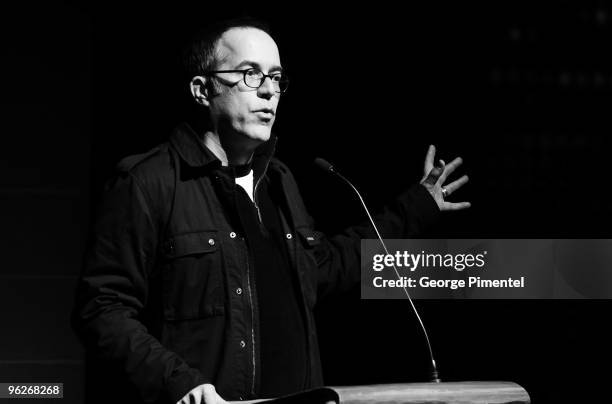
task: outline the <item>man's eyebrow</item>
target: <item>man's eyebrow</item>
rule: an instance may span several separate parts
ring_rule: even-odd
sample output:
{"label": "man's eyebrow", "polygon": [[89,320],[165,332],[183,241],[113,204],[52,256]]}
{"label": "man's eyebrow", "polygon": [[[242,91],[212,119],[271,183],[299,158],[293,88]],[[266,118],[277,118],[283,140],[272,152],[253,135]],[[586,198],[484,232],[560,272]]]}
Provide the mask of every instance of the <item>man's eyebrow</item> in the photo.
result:
{"label": "man's eyebrow", "polygon": [[[262,71],[261,66],[258,62],[247,60],[243,60],[234,68],[239,69],[240,67],[249,65]],[[281,71],[284,69],[280,66],[278,65],[274,65],[268,70],[271,71]]]}

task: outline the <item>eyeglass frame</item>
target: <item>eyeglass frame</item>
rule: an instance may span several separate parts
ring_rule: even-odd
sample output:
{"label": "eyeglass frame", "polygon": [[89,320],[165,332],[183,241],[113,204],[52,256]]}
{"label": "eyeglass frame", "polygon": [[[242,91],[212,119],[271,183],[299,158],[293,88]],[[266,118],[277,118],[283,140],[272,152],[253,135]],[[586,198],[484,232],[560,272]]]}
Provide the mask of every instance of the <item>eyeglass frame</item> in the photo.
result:
{"label": "eyeglass frame", "polygon": [[[202,74],[206,76],[211,76],[218,73],[243,73],[243,78],[242,80],[248,88],[259,89],[263,84],[268,77],[272,80],[275,75],[280,74],[284,74],[286,78],[287,86],[284,90],[280,90],[280,84],[279,87],[279,91],[275,91],[275,93],[280,94],[284,93],[287,91],[289,80],[285,73],[281,71],[275,72],[271,74],[264,74],[262,70],[252,67],[247,69],[225,70],[207,71]],[[259,71],[262,75],[259,86],[255,87],[250,86],[247,82],[247,72],[252,70]]]}

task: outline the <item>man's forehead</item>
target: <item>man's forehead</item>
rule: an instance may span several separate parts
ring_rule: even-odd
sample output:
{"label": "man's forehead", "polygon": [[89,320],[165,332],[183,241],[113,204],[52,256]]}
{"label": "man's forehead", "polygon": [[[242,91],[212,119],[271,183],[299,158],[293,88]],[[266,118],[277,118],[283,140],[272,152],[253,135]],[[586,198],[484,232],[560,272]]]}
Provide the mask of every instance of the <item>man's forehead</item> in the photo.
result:
{"label": "man's forehead", "polygon": [[278,48],[273,39],[265,32],[256,28],[245,27],[247,28],[233,28],[225,32],[220,38],[216,47],[217,57],[220,64],[237,64],[246,60],[257,62],[261,65],[280,65],[280,58]]}

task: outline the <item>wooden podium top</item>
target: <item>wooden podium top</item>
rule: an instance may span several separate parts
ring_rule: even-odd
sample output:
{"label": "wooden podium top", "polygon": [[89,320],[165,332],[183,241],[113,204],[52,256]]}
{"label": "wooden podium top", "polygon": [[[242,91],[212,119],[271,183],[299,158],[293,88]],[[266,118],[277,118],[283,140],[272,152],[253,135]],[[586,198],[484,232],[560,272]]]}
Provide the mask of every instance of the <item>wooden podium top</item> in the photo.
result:
{"label": "wooden podium top", "polygon": [[520,385],[510,382],[473,382],[420,383],[388,384],[357,386],[326,387],[310,390],[271,400],[259,400],[236,402],[243,404],[265,402],[284,404],[327,404],[331,403],[352,404],[372,403],[377,404],[530,404],[529,394]]}
{"label": "wooden podium top", "polygon": [[361,386],[330,387],[339,394],[340,403],[347,404],[367,403],[422,404],[505,404],[510,403],[514,404],[531,403],[528,393],[519,385],[511,382],[495,382],[456,382],[434,383],[414,383]]}

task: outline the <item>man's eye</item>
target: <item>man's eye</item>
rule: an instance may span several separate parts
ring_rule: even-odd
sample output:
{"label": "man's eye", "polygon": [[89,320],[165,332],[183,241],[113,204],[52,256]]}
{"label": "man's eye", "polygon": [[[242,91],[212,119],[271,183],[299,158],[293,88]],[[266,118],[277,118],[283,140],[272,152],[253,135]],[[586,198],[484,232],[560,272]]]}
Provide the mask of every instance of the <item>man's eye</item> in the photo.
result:
{"label": "man's eye", "polygon": [[254,77],[252,78],[259,77],[261,73],[261,72],[255,69],[251,69],[247,71],[246,74],[249,77]]}
{"label": "man's eye", "polygon": [[282,79],[282,74],[278,73],[280,74],[276,74],[271,77],[272,81],[276,82],[280,82]]}

